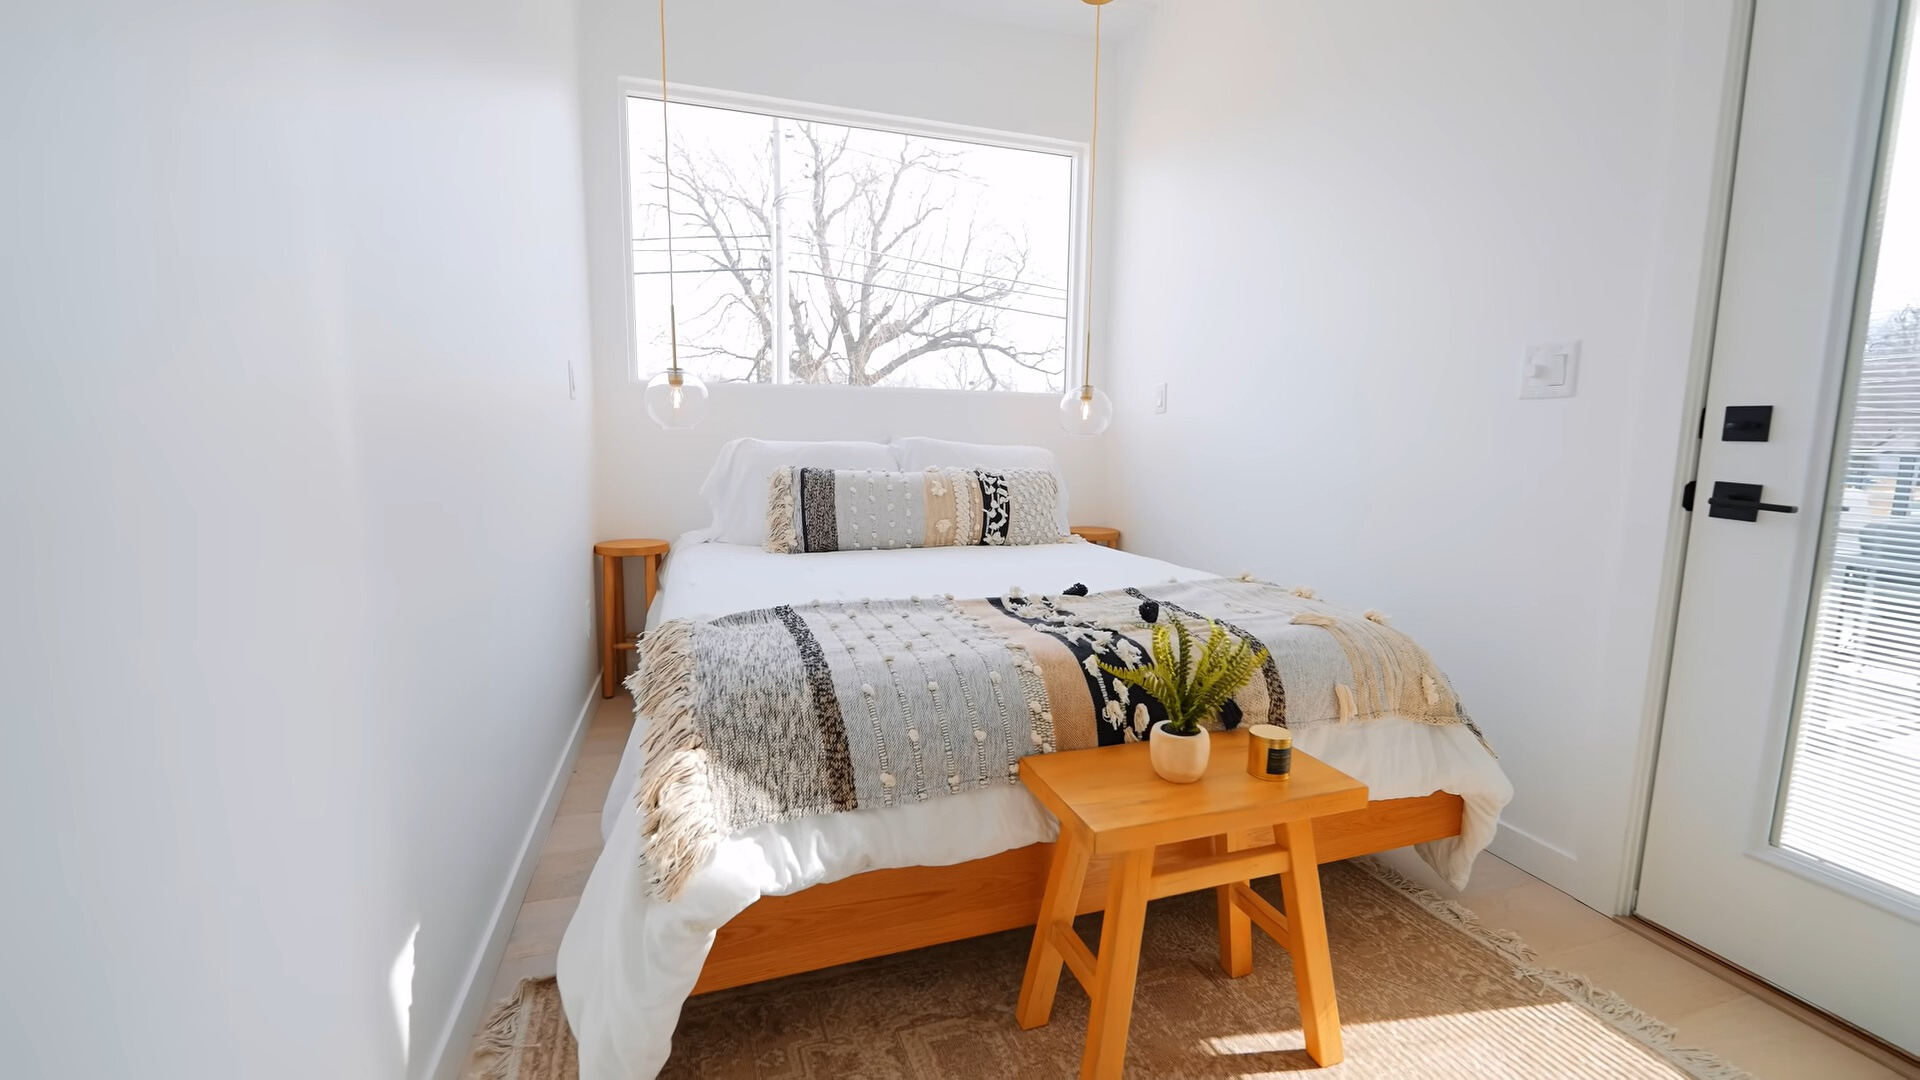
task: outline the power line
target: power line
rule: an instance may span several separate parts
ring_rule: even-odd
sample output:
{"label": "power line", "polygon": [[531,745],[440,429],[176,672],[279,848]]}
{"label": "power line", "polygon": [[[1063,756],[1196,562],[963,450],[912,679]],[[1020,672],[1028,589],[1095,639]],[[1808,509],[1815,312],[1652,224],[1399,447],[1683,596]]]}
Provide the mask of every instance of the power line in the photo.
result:
{"label": "power line", "polygon": [[[976,279],[970,284],[994,286],[1038,298],[1065,302],[1065,289],[1028,280],[1000,276],[984,270],[978,271],[933,262],[885,255],[881,252],[881,257],[932,268],[946,273],[935,273],[905,269],[888,269],[883,272],[909,278],[940,279],[948,277],[965,284],[964,278]],[[729,249],[723,245],[690,249],[685,241],[676,241],[676,251],[711,256],[722,251],[736,255],[769,254],[770,248],[738,246]],[[874,268],[876,263],[861,263],[848,259],[819,254],[814,257],[843,271]],[[636,254],[655,256],[662,253],[654,249],[636,250]],[[742,268],[744,272],[768,272],[770,267]],[[871,249],[849,247],[848,250],[872,253]]]}
{"label": "power line", "polygon": [[[889,292],[971,305],[997,310],[1018,312],[1045,318],[1065,320],[1064,314],[1058,315],[962,297],[922,292],[909,289],[877,286]],[[813,271],[799,270],[788,270],[789,274],[863,285],[867,283],[854,279],[842,278]]]}
{"label": "power line", "polygon": [[[887,259],[953,271],[957,274],[969,274],[984,277],[992,276],[983,271],[974,271],[929,260],[913,258],[858,245],[847,243],[838,245],[845,250],[863,252],[881,259]],[[744,239],[758,239],[771,236],[767,233],[739,234],[725,234],[703,233],[695,240],[711,238]],[[1031,289],[1067,293],[1066,287],[1042,283],[1037,281],[1021,281],[1015,278],[1015,283]],[[794,232],[788,239],[816,247],[821,246],[815,238]],[[642,244],[659,244],[662,239],[655,237],[634,237],[632,243],[637,247]],[[676,238],[676,245],[688,242]]]}
{"label": "power line", "polygon": [[[1018,313],[1064,321],[1064,314],[1057,314],[946,294],[938,294],[887,286],[874,286],[882,291],[985,308],[992,310]],[[655,271],[635,270],[633,276],[661,276],[671,274],[687,275],[700,274],[726,274],[731,276],[735,271],[725,268],[715,268],[703,270],[691,270]],[[788,274],[861,285],[867,284],[856,279],[847,279],[805,270],[790,270]]]}
{"label": "power line", "polygon": [[[1004,290],[1012,294],[1065,304],[1065,297],[1045,295],[1060,290],[1017,279],[1000,278],[983,271],[971,271],[918,260],[907,260],[951,272],[951,278],[958,284],[966,287],[987,286]],[[900,292],[910,291],[902,287],[807,270],[789,268],[786,273],[808,275]],[[901,269],[883,271],[901,278],[928,280],[945,280],[949,275]],[[749,267],[728,267],[690,272],[772,273],[773,267],[766,265]],[[716,248],[688,250],[683,242],[675,248],[683,253],[699,255],[711,258],[718,252],[728,250]],[[833,268],[841,271],[869,269],[874,265],[838,260],[841,265]],[[768,254],[770,248],[731,248],[734,255]],[[660,274],[668,271],[636,271],[636,274]],[[822,256],[822,261],[831,265],[835,260]],[[1031,312],[1049,317],[1058,317],[1045,312]],[[978,279],[969,282],[966,277]]]}
{"label": "power line", "polygon": [[[927,260],[916,259],[850,244],[840,245],[844,250],[859,251],[876,256],[881,259],[889,259],[954,271],[957,274],[968,274],[983,277],[993,277],[985,271],[975,271]],[[1023,281],[1019,279],[1012,279],[1013,284],[1022,285],[1032,290],[1056,291],[1065,294],[1065,288],[1041,283],[1036,281]],[[813,238],[795,234],[795,239],[803,243],[819,247],[819,242]],[[908,271],[895,271],[903,274]]]}

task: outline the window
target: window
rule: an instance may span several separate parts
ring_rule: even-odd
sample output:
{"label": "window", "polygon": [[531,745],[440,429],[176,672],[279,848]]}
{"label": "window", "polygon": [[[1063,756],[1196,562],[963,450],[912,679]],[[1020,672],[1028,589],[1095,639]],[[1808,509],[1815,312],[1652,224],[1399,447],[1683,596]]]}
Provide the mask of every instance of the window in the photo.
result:
{"label": "window", "polygon": [[1863,339],[1851,365],[1829,503],[1796,715],[1773,838],[1776,844],[1908,909],[1920,906],[1920,159],[1920,87],[1908,57],[1892,134],[1890,167],[1876,198],[1870,292]]}
{"label": "window", "polygon": [[[709,381],[1059,392],[1069,356],[1075,164],[1072,148],[1002,145],[675,100],[669,105],[673,144],[673,280],[681,365]],[[643,379],[667,367],[669,274],[659,100],[631,94],[626,101],[636,374]]]}

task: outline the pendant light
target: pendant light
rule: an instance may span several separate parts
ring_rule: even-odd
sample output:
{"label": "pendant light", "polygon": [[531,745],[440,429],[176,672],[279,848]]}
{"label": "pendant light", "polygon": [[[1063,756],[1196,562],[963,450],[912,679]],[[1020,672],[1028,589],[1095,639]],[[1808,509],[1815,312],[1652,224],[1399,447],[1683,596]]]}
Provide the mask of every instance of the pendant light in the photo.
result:
{"label": "pendant light", "polygon": [[692,428],[705,416],[708,399],[707,387],[698,377],[686,372],[679,366],[677,350],[677,314],[675,303],[674,244],[672,198],[671,148],[667,83],[666,0],[659,1],[662,160],[665,183],[666,244],[668,268],[670,356],[668,369],[654,376],[647,385],[644,395],[646,409],[651,418],[665,428]]}
{"label": "pendant light", "polygon": [[1095,184],[1097,179],[1097,160],[1101,26],[1101,8],[1111,0],[1083,0],[1095,8],[1095,44],[1093,70],[1093,118],[1088,160],[1088,187],[1086,265],[1086,299],[1083,315],[1085,319],[1081,386],[1066,390],[1061,399],[1059,409],[1061,427],[1070,434],[1090,436],[1101,434],[1111,423],[1113,405],[1108,395],[1094,386],[1092,378],[1092,305],[1094,286]]}

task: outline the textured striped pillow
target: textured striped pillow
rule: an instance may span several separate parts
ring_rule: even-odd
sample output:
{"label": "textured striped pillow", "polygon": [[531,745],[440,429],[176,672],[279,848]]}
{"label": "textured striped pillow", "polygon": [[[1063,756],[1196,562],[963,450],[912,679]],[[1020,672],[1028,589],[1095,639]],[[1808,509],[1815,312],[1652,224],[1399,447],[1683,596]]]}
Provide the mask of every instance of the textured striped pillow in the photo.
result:
{"label": "textured striped pillow", "polygon": [[793,466],[775,469],[770,478],[766,551],[784,553],[982,545],[1029,545],[1060,542],[1055,514],[1059,495],[1056,478],[1048,470],[986,470],[934,467],[918,472],[839,470]]}

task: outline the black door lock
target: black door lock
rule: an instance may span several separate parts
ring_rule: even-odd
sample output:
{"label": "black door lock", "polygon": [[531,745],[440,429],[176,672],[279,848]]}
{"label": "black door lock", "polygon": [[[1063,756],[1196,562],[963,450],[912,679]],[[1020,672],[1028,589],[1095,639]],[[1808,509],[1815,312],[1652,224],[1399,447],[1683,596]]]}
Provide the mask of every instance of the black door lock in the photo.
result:
{"label": "black door lock", "polygon": [[1726,408],[1722,432],[1722,441],[1742,441],[1765,442],[1769,440],[1773,406],[1730,406]]}
{"label": "black door lock", "polygon": [[1763,485],[1716,481],[1708,500],[1709,517],[1751,522],[1757,521],[1759,512],[1797,513],[1799,507],[1761,502]]}

